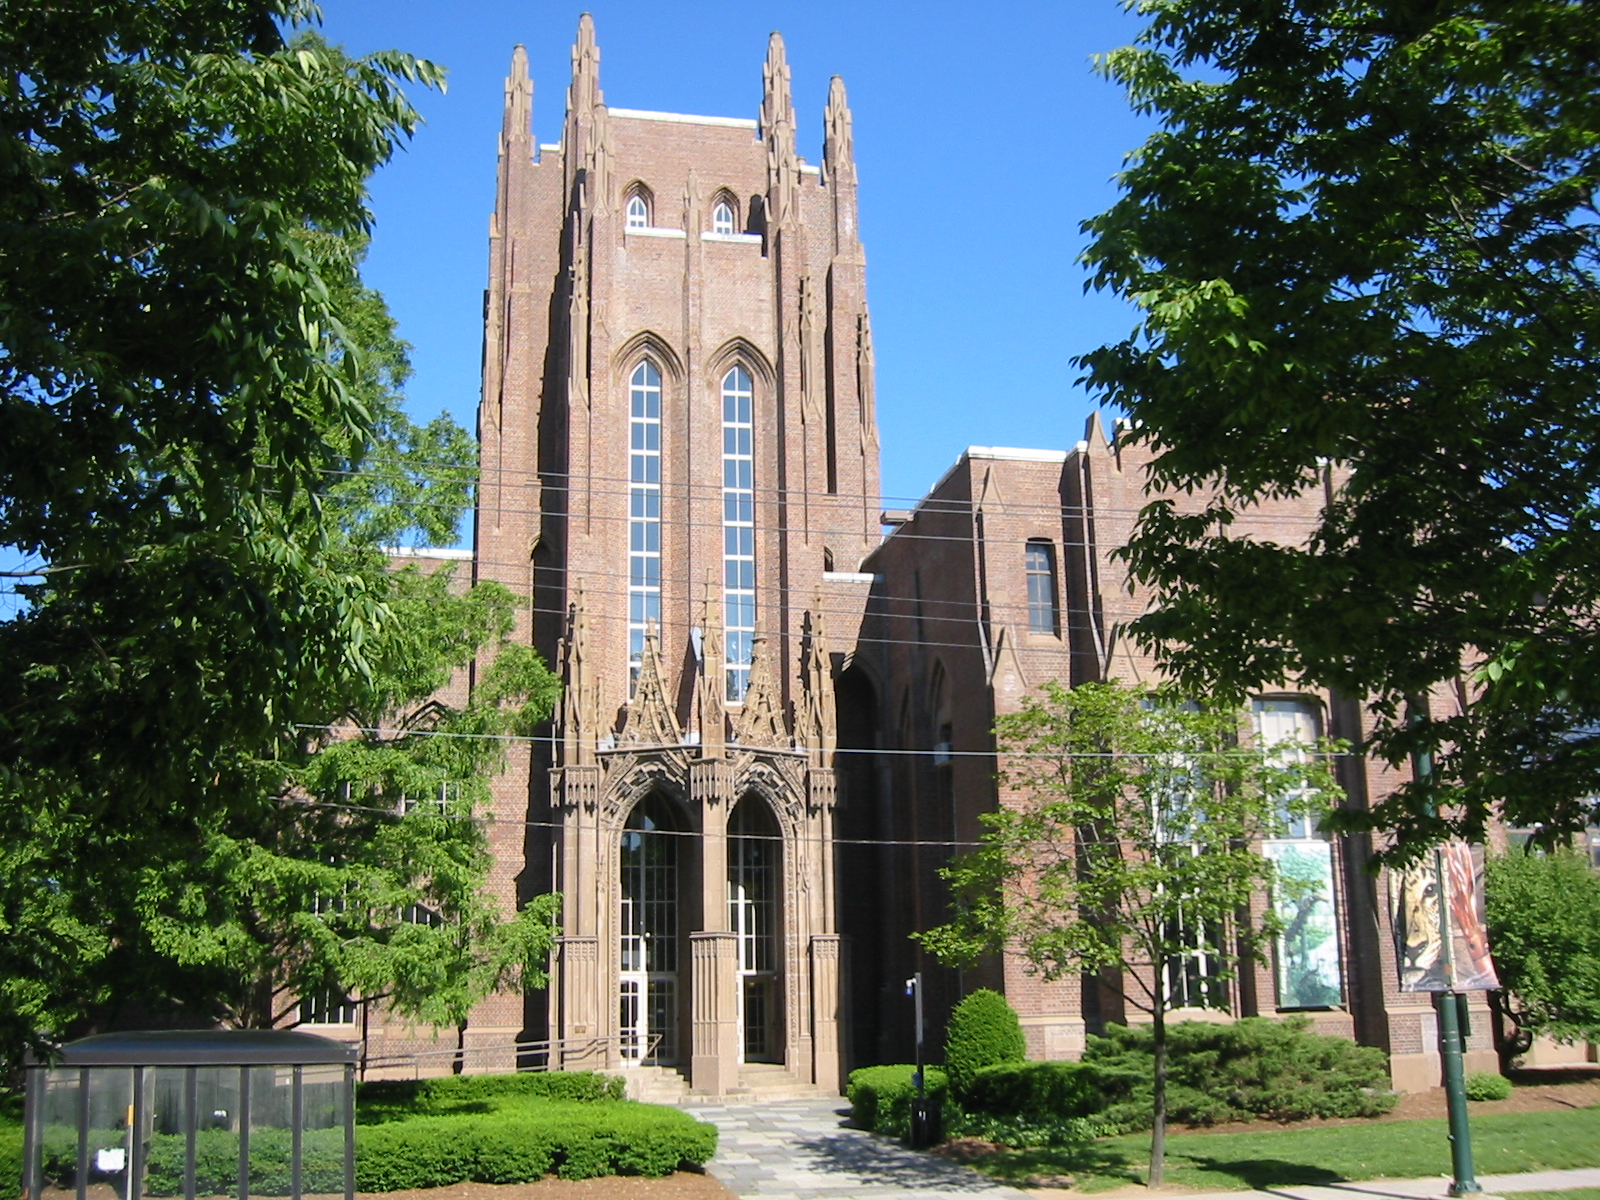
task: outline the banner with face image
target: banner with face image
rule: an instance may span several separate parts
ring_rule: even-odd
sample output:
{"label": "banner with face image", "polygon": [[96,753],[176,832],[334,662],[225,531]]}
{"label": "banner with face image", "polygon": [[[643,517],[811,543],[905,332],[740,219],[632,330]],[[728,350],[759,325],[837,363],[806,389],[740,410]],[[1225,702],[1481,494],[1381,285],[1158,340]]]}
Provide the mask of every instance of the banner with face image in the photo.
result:
{"label": "banner with face image", "polygon": [[1484,864],[1482,848],[1455,839],[1427,852],[1407,869],[1387,871],[1390,912],[1395,940],[1401,992],[1421,992],[1482,990],[1500,987],[1489,948],[1484,907]]}

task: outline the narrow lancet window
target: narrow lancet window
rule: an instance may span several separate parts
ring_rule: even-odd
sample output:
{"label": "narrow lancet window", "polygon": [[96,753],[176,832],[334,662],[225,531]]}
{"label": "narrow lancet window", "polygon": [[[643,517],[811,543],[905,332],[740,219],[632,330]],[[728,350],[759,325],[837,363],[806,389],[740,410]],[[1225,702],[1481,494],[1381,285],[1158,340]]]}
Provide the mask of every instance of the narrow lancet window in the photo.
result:
{"label": "narrow lancet window", "polygon": [[626,226],[630,229],[643,229],[649,227],[650,223],[648,205],[643,196],[636,193],[629,199],[626,209]]}
{"label": "narrow lancet window", "polygon": [[713,210],[712,229],[713,233],[721,235],[733,234],[735,230],[735,221],[732,207],[725,199],[717,202]]}
{"label": "narrow lancet window", "polygon": [[1057,594],[1053,546],[1046,540],[1030,540],[1026,545],[1025,558],[1030,633],[1057,635],[1058,629]]}
{"label": "narrow lancet window", "polygon": [[630,695],[639,675],[647,627],[659,623],[661,612],[661,484],[660,480],[661,378],[656,366],[647,360],[637,365],[630,378],[629,591],[629,661]]}
{"label": "narrow lancet window", "polygon": [[751,377],[742,367],[734,366],[722,379],[723,435],[724,594],[726,641],[726,699],[735,704],[743,701],[748,686],[756,622],[756,575],[754,526],[753,449],[752,405],[753,393]]}

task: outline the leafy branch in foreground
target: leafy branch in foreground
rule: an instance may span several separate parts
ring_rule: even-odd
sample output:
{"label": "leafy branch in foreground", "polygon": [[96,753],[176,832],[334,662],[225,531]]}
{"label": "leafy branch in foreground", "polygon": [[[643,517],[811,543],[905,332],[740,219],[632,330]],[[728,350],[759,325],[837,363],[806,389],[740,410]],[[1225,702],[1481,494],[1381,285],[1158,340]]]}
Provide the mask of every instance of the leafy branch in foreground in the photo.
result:
{"label": "leafy branch in foreground", "polygon": [[[1479,842],[1491,813],[1557,838],[1592,821],[1600,776],[1600,531],[1599,242],[1600,102],[1593,75],[1600,9],[1568,0],[1453,0],[1425,5],[1364,0],[1137,0],[1147,24],[1134,45],[1105,56],[1101,67],[1159,127],[1127,164],[1116,204],[1086,224],[1093,284],[1129,299],[1141,316],[1133,335],[1083,356],[1089,387],[1131,417],[1125,438],[1154,454],[1151,483],[1169,494],[1147,506],[1126,555],[1133,579],[1153,589],[1156,603],[1133,631],[1189,689],[1236,697],[1292,679],[1370,702],[1370,750],[1397,765],[1418,749],[1435,753],[1434,782],[1411,782],[1370,808],[1337,813],[1341,828],[1390,830],[1402,858],[1451,833]],[[1330,496],[1309,540],[1230,537],[1230,525],[1266,501],[1324,491]],[[1414,698],[1454,691],[1449,714],[1408,721]]]}
{"label": "leafy branch in foreground", "polygon": [[983,845],[942,872],[955,893],[955,920],[919,936],[926,946],[947,963],[969,962],[994,949],[1017,954],[1046,980],[1069,976],[1097,977],[1153,1021],[1155,1076],[1151,1183],[1160,1183],[1165,1139],[1166,1012],[1177,1007],[1227,1007],[1227,985],[1241,958],[1284,930],[1275,907],[1252,904],[1269,888],[1294,890],[1300,884],[1277,876],[1260,843],[1284,835],[1291,818],[1316,822],[1338,793],[1324,757],[1334,745],[1241,746],[1238,714],[1229,708],[1202,709],[1175,692],[1093,682],[1070,690],[1053,682],[996,723],[1003,784],[1000,810],[984,816]]}

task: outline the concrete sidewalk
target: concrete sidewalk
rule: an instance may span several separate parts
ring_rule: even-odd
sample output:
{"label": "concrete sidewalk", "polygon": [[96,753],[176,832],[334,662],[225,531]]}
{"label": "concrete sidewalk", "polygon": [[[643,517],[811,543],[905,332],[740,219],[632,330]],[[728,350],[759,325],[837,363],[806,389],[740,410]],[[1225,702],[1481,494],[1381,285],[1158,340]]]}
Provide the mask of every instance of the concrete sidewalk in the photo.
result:
{"label": "concrete sidewalk", "polygon": [[[1374,1180],[1322,1185],[1289,1185],[1258,1190],[1185,1193],[1162,1191],[1145,1194],[1165,1200],[1440,1200],[1448,1196],[1448,1177],[1400,1180]],[[1504,1196],[1522,1193],[1556,1192],[1584,1188],[1600,1188],[1600,1167],[1514,1174],[1480,1176],[1478,1181],[1487,1196]],[[1037,1199],[1084,1195],[1067,1189],[1034,1189],[1029,1194]],[[1112,1195],[1127,1196],[1133,1189],[1120,1190]]]}
{"label": "concrete sidewalk", "polygon": [[[977,1200],[1073,1200],[1086,1194],[1062,1189],[1019,1189],[996,1182],[967,1167],[907,1149],[888,1139],[846,1126],[843,1099],[694,1106],[693,1115],[716,1124],[720,1132],[719,1150],[706,1169],[741,1200],[938,1200],[955,1197]],[[1106,1200],[1145,1196],[1153,1200],[1433,1200],[1447,1196],[1447,1178],[1384,1180],[1191,1194],[1130,1188],[1106,1194]],[[1480,1176],[1485,1192],[1495,1196],[1600,1187],[1600,1168]]]}

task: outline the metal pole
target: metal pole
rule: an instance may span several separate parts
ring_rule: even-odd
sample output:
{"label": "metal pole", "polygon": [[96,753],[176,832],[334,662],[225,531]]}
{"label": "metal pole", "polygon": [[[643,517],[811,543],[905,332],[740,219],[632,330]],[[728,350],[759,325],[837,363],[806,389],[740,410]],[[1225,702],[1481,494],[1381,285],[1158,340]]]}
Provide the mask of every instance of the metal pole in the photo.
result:
{"label": "metal pole", "polygon": [[304,1123],[303,1078],[304,1067],[296,1064],[292,1069],[291,1116],[291,1200],[302,1200],[303,1188],[303,1127]]}
{"label": "metal pole", "polygon": [[248,1200],[249,1190],[251,1106],[250,1068],[243,1065],[240,1069],[237,1119],[238,1133],[237,1200]]}
{"label": "metal pole", "polygon": [[[1459,994],[1450,989],[1435,995],[1439,1048],[1447,1106],[1453,1177],[1448,1191],[1451,1196],[1479,1196],[1483,1190],[1476,1179],[1464,1079],[1463,1048],[1460,1024]],[[1447,982],[1452,982],[1450,957],[1451,939],[1446,891],[1448,882],[1441,853],[1435,849],[1436,901],[1439,906],[1439,928]],[[1423,749],[1412,754],[1414,779],[1423,786],[1429,815],[1436,813],[1431,787],[1433,774],[1432,755]],[[1414,726],[1421,723],[1420,702],[1414,698],[1408,704],[1410,723]]]}

